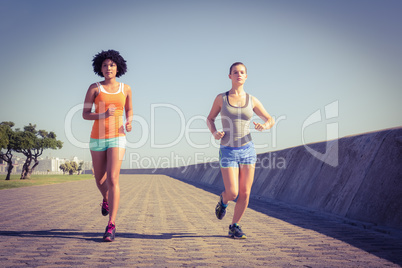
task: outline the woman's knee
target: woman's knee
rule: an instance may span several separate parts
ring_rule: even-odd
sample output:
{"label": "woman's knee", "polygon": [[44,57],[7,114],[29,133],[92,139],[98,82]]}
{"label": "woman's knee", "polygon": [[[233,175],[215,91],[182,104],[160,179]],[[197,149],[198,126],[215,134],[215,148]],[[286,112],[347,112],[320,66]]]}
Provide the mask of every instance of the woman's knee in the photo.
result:
{"label": "woman's knee", "polygon": [[106,181],[106,176],[107,178],[106,171],[102,171],[100,172],[95,172],[94,175],[96,182],[101,184]]}
{"label": "woman's knee", "polygon": [[118,187],[119,185],[119,175],[110,174],[109,176],[108,174],[108,178],[107,180],[108,186],[109,188]]}
{"label": "woman's knee", "polygon": [[246,190],[240,190],[239,193],[239,199],[249,199],[250,195],[250,191]]}
{"label": "woman's knee", "polygon": [[232,189],[228,190],[226,190],[225,193],[225,197],[230,201],[235,200],[237,198],[238,194],[238,192],[236,190]]}

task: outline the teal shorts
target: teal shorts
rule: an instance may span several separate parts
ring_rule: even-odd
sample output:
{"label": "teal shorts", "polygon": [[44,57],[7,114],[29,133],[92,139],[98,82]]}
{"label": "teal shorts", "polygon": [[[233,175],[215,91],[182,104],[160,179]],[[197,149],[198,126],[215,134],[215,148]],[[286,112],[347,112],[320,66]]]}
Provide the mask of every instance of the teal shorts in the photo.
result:
{"label": "teal shorts", "polygon": [[256,153],[253,142],[250,142],[245,145],[240,147],[236,147],[220,146],[219,156],[219,160],[221,168],[238,167],[241,165],[252,165],[256,163],[257,158]]}
{"label": "teal shorts", "polygon": [[95,139],[91,138],[90,141],[89,147],[91,151],[105,151],[110,148],[125,148],[126,146],[126,138],[125,136],[122,136],[113,138],[105,139]]}

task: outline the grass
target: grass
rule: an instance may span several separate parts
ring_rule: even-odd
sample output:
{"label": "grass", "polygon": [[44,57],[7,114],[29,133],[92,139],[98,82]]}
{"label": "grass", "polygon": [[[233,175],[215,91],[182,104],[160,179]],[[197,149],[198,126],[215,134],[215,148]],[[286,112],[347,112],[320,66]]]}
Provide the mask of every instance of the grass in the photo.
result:
{"label": "grass", "polygon": [[11,175],[10,180],[6,181],[6,175],[0,175],[0,190],[14,188],[25,187],[29,186],[46,185],[60,183],[76,181],[84,180],[93,179],[92,174],[86,174],[82,175],[32,175],[30,179],[20,180],[20,175]]}

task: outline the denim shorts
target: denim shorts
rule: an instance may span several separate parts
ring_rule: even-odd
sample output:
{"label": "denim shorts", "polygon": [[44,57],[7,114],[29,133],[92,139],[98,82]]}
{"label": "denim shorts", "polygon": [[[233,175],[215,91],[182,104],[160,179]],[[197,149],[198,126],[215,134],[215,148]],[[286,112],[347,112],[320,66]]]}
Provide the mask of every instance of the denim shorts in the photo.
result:
{"label": "denim shorts", "polygon": [[106,139],[95,139],[91,138],[90,141],[89,147],[91,151],[105,151],[110,148],[114,148],[116,147],[121,148],[125,148],[126,146],[126,138],[125,136],[121,136],[119,137],[112,138]]}
{"label": "denim shorts", "polygon": [[252,165],[256,163],[257,158],[256,153],[253,142],[250,142],[245,145],[240,147],[229,147],[221,145],[219,152],[219,160],[221,168],[238,167],[241,165]]}

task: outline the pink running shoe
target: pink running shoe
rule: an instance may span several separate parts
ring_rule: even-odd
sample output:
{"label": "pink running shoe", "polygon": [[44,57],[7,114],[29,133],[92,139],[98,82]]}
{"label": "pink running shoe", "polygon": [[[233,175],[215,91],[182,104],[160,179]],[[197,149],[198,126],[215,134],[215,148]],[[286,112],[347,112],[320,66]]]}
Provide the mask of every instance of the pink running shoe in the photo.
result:
{"label": "pink running shoe", "polygon": [[115,224],[109,222],[108,226],[107,226],[104,234],[103,239],[105,242],[113,242],[115,238],[115,234],[116,230]]}

